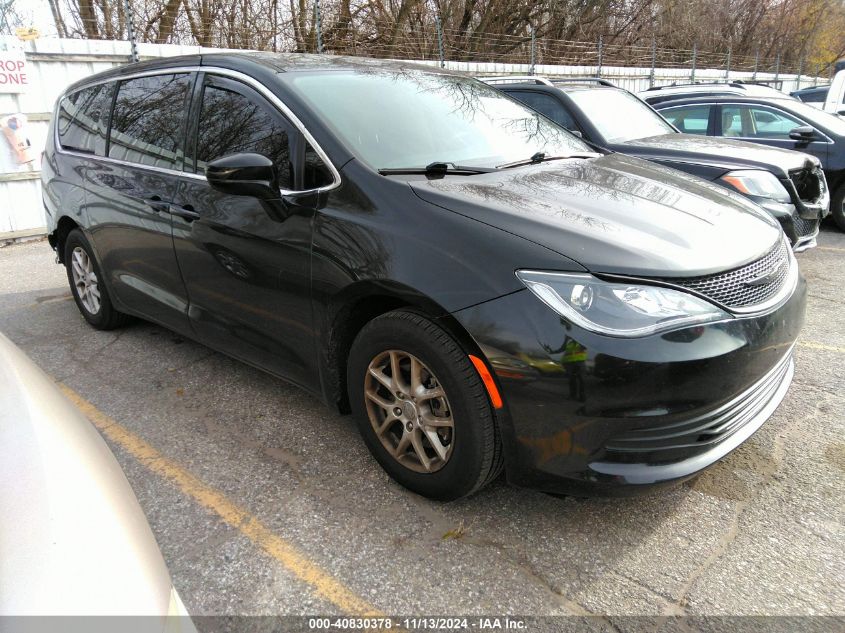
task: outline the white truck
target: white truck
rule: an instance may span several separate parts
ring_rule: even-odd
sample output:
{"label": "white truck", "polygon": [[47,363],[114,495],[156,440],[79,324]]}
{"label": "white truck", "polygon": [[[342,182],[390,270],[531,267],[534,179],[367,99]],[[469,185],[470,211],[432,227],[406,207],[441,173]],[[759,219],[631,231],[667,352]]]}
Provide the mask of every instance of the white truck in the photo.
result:
{"label": "white truck", "polygon": [[822,108],[824,111],[842,116],[845,116],[845,68],[837,72],[834,77],[830,86]]}

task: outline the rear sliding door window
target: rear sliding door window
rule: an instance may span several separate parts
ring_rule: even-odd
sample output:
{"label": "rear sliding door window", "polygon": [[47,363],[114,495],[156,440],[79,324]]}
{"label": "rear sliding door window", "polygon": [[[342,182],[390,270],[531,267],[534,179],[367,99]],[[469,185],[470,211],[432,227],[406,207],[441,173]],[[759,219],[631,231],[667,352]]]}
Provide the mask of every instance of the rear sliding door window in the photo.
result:
{"label": "rear sliding door window", "polygon": [[191,82],[189,74],[169,74],[144,77],[120,82],[112,117],[108,157],[139,164],[170,169],[181,169],[183,152],[182,143],[185,119]]}
{"label": "rear sliding door window", "polygon": [[60,144],[63,149],[101,156],[105,156],[106,141],[114,84],[107,83],[80,90],[63,98],[59,106],[57,126]]}

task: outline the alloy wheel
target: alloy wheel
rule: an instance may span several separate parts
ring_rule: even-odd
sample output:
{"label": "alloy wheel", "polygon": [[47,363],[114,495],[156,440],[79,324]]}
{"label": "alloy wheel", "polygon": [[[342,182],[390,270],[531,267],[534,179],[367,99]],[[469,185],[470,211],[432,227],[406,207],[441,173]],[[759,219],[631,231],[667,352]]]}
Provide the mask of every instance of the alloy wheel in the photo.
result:
{"label": "alloy wheel", "polygon": [[452,454],[454,446],[454,425],[448,400],[444,388],[429,367],[412,354],[399,350],[388,350],[376,356],[369,364],[364,386],[366,407],[370,423],[383,446],[394,459],[411,470],[422,473],[432,473],[442,468],[448,461]]}
{"label": "alloy wheel", "polygon": [[93,315],[97,314],[100,309],[100,292],[98,286],[98,280],[93,267],[93,261],[86,251],[80,247],[75,247],[72,253],[71,264],[71,268],[73,280],[79,299],[86,311]]}

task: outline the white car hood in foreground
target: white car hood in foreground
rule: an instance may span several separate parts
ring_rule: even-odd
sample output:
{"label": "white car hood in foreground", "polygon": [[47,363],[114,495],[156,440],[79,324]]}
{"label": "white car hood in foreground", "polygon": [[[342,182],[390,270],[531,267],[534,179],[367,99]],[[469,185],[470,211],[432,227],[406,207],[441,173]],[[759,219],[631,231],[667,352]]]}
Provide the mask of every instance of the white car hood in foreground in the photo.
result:
{"label": "white car hood in foreground", "polygon": [[[164,562],[141,507],[114,456],[88,420],[64,398],[51,380],[4,336],[0,335],[0,548],[0,615],[146,615],[151,616],[186,615],[172,584]],[[162,618],[162,629],[168,627]]]}

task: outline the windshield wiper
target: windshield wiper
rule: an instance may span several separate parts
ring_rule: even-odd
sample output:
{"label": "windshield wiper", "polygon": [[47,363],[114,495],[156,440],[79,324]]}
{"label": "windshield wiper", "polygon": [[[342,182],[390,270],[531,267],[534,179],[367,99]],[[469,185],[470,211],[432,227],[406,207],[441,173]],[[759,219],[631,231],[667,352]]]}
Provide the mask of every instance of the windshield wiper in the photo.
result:
{"label": "windshield wiper", "polygon": [[542,152],[537,152],[529,158],[496,166],[500,169],[504,169],[526,165],[537,164],[554,160],[560,160],[573,159],[577,158],[582,159],[595,158],[602,155],[594,152],[578,152],[566,155],[555,155],[549,156]]}
{"label": "windshield wiper", "polygon": [[479,167],[456,165],[452,163],[435,161],[423,167],[382,168],[378,170],[381,175],[389,175],[424,174],[431,175],[472,175],[492,172],[496,170],[495,168]]}

